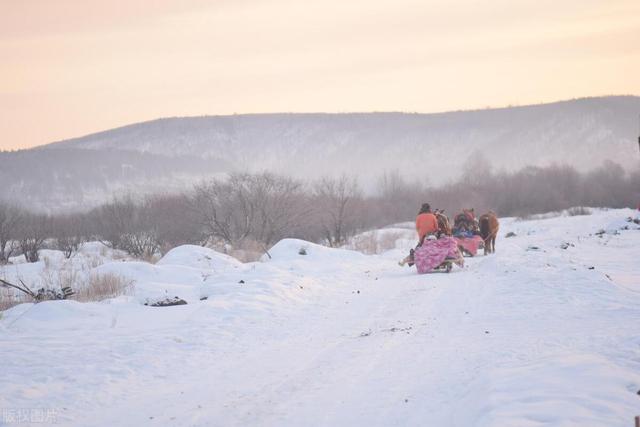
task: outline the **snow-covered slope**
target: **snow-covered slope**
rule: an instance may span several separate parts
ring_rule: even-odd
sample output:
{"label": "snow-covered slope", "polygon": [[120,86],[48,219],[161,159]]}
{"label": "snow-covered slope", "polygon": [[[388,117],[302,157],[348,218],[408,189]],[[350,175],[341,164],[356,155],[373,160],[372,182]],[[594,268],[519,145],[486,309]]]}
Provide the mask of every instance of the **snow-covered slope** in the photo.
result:
{"label": "snow-covered slope", "polygon": [[[415,270],[398,267],[396,261],[412,243],[401,227],[376,234],[381,241],[397,236],[396,248],[371,256],[343,249],[335,250],[289,238],[271,248],[271,259],[244,265],[205,248],[179,247],[155,265],[123,260],[94,267],[99,271],[113,271],[135,281],[133,295],[99,303],[53,302],[20,305],[3,313],[0,322],[0,404],[6,418],[21,413],[39,416],[41,408],[61,425],[94,426],[326,425],[505,426],[628,426],[639,411],[640,361],[640,284],[640,227],[624,219],[637,214],[630,210],[594,211],[593,216],[563,216],[527,221],[502,219],[496,255],[467,259],[466,267],[447,274],[416,275]],[[144,307],[141,303],[162,294],[179,295],[189,304],[165,308]],[[503,238],[511,230],[516,237]]]}
{"label": "snow-covered slope", "polygon": [[0,177],[4,183],[0,193],[48,200],[39,205],[79,206],[106,197],[115,189],[150,190],[155,181],[158,189],[187,184],[212,173],[231,170],[252,171],[268,170],[297,177],[308,178],[345,173],[359,176],[366,188],[371,188],[384,171],[397,170],[408,179],[429,177],[432,184],[440,184],[458,176],[466,160],[482,151],[497,169],[517,170],[526,165],[569,164],[583,171],[599,166],[608,158],[627,168],[637,168],[637,150],[639,97],[619,96],[583,99],[531,106],[429,114],[385,113],[321,114],[270,114],[169,118],[131,125],[16,153],[0,153]]}

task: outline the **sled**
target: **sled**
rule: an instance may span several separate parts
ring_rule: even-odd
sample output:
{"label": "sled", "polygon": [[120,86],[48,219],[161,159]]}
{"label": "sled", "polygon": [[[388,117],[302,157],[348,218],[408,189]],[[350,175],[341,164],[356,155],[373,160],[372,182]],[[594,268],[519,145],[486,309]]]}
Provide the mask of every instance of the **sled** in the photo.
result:
{"label": "sled", "polygon": [[[432,272],[443,272],[450,273],[453,267],[453,263],[457,261],[457,259],[451,258],[446,260],[432,270]],[[403,267],[405,265],[409,265],[411,268],[415,263],[413,259],[412,260],[411,255],[398,262],[399,266]]]}
{"label": "sled", "polygon": [[474,235],[470,237],[464,236],[454,236],[458,245],[458,248],[464,256],[472,257],[477,255],[478,250],[484,248],[484,242],[481,237],[477,235]]}
{"label": "sled", "polygon": [[446,260],[432,270],[431,272],[438,272],[449,273],[451,272],[453,268],[453,263],[457,260],[453,259],[446,259]]}
{"label": "sled", "polygon": [[409,256],[399,262],[400,267],[406,264],[412,266],[415,264],[419,274],[434,272],[444,272],[449,273],[452,269],[454,263],[462,267],[464,264],[464,258],[459,250],[455,239],[451,237],[446,236],[436,240],[426,240],[422,245],[411,251]]}

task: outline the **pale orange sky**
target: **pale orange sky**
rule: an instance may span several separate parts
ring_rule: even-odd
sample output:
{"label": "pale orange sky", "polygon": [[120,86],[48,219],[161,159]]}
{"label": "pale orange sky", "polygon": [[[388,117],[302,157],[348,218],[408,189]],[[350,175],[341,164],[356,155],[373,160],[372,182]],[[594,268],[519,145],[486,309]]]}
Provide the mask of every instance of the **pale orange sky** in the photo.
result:
{"label": "pale orange sky", "polygon": [[413,111],[430,112],[545,102],[569,98],[611,94],[640,94],[640,0],[486,0],[482,1],[378,0],[220,0],[0,0],[0,150],[38,145],[140,121],[169,116],[273,112]]}

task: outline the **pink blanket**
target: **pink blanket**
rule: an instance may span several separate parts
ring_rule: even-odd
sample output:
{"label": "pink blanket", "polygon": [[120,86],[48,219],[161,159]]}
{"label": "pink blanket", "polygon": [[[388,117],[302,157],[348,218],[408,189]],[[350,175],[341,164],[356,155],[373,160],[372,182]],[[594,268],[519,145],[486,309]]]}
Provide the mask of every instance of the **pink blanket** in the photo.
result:
{"label": "pink blanket", "polygon": [[463,266],[464,260],[459,252],[457,243],[455,239],[451,237],[443,237],[436,240],[425,240],[421,247],[415,250],[414,258],[418,273],[421,274],[428,273],[438,266],[447,258],[454,258],[459,266]]}
{"label": "pink blanket", "polygon": [[463,237],[465,238],[456,237],[457,244],[466,250],[471,256],[475,256],[477,254],[478,248],[482,245],[483,241],[481,237],[477,235],[472,236],[474,237]]}

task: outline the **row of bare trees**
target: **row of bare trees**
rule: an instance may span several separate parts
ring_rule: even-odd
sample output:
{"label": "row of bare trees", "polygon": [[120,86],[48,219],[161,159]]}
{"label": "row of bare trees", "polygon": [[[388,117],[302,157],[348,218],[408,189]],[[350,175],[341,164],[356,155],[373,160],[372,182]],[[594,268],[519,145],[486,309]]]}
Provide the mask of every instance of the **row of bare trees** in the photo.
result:
{"label": "row of bare trees", "polygon": [[186,194],[159,195],[137,198],[131,196],[116,198],[88,212],[52,216],[32,213],[7,203],[0,202],[0,262],[7,262],[11,255],[23,254],[29,262],[37,262],[39,249],[49,247],[61,250],[68,257],[72,256],[84,241],[98,240],[108,247],[125,251],[133,256],[146,259],[183,244],[207,245],[218,248],[242,248],[248,246],[264,252],[276,242],[285,237],[297,237],[315,241],[323,241],[332,246],[343,245],[352,234],[366,226],[357,212],[362,207],[363,197],[356,180],[348,177],[327,178],[310,185],[294,179],[267,173],[256,174],[238,173],[223,179],[216,179],[196,185],[192,191]]}
{"label": "row of bare trees", "polygon": [[352,234],[366,226],[365,217],[360,214],[364,205],[364,198],[356,180],[346,176],[322,179],[310,185],[306,185],[301,181],[268,173],[258,174],[233,174],[226,180],[216,180],[196,186],[192,197],[187,200],[187,209],[191,212],[204,238],[208,242],[240,247],[247,241],[256,243],[265,251],[274,243],[285,237],[296,237],[314,241],[322,241],[331,246],[341,246]]}
{"label": "row of bare trees", "polygon": [[614,207],[635,206],[640,200],[640,171],[629,174],[616,164],[606,163],[599,169],[583,174],[567,166],[531,167],[515,172],[493,172],[485,160],[479,157],[467,163],[459,181],[432,189],[424,183],[405,181],[398,172],[386,172],[379,180],[376,194],[365,195],[355,178],[345,176],[324,179],[311,183],[268,173],[253,174],[239,173],[199,184],[186,194],[158,195],[141,198],[127,197],[116,198],[88,212],[52,216],[30,212],[0,200],[0,263],[6,263],[11,256],[23,254],[29,262],[37,262],[40,249],[49,247],[61,250],[70,258],[86,240],[98,240],[111,248],[125,251],[135,257],[148,258],[183,244],[207,245],[220,249],[251,247],[262,252],[282,238],[295,237],[339,247],[358,231],[412,219],[421,203],[428,201],[434,207],[444,208],[452,215],[462,207],[474,207],[479,210],[494,209],[499,215],[522,215],[564,209],[574,206],[601,206]]}

